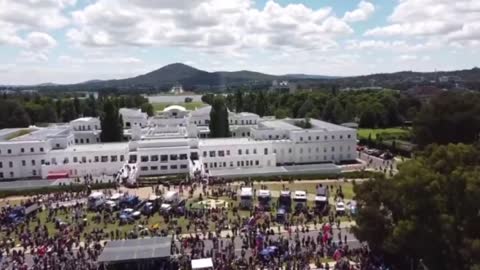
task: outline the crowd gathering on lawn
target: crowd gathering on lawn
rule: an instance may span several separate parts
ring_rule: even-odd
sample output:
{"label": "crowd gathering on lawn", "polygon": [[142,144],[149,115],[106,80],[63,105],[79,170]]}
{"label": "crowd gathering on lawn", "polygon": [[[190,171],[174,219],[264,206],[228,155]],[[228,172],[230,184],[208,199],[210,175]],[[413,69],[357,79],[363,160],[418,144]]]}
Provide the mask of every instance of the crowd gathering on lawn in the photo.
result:
{"label": "crowd gathering on lawn", "polygon": [[[92,191],[88,190],[77,193],[63,193],[35,196],[21,202],[23,209],[36,206],[35,210],[29,215],[15,217],[14,212],[20,207],[7,204],[0,209],[1,236],[0,241],[1,269],[99,269],[103,268],[96,261],[107,241],[131,238],[172,235],[172,262],[181,269],[190,269],[190,260],[199,258],[212,257],[216,269],[283,269],[311,269],[312,264],[319,269],[364,270],[385,269],[380,258],[371,255],[367,247],[351,248],[346,235],[349,229],[340,227],[340,218],[333,214],[323,217],[308,210],[294,214],[294,210],[280,225],[269,211],[261,211],[256,207],[248,211],[242,211],[235,202],[239,188],[253,184],[244,182],[239,186],[225,183],[220,179],[205,182],[199,179],[192,182],[175,186],[152,187],[152,193],[161,198],[169,191],[176,190],[182,198],[187,199],[185,206],[164,213],[158,206],[155,212],[148,213],[135,221],[132,230],[123,230],[119,216],[104,208],[93,211],[86,206],[86,199]],[[220,208],[194,207],[195,202],[207,197],[214,198],[226,198],[227,203]],[[335,198],[344,198],[341,188],[328,187]],[[112,195],[116,190],[105,190],[105,195]]]}

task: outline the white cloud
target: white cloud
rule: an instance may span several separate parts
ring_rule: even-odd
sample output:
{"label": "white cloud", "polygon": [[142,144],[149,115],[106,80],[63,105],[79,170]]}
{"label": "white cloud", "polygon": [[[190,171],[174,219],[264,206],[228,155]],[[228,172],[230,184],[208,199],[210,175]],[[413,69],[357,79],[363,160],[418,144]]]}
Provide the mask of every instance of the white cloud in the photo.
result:
{"label": "white cloud", "polygon": [[346,12],[343,18],[343,20],[347,22],[351,22],[366,21],[375,11],[375,7],[372,3],[365,1],[362,0],[358,5],[357,9],[350,11]]}
{"label": "white cloud", "polygon": [[27,35],[26,40],[26,45],[30,50],[37,51],[45,51],[54,48],[57,44],[56,40],[51,36],[49,34],[38,32],[32,32]]}
{"label": "white cloud", "polygon": [[289,4],[284,7],[272,0],[266,3],[264,8],[260,10],[254,7],[252,1],[246,0],[206,0],[184,1],[110,0],[100,0],[80,10],[73,12],[74,27],[68,30],[67,36],[74,44],[93,47],[124,46],[172,46],[190,48],[194,48],[208,52],[213,50],[230,51],[252,48],[263,48],[267,49],[286,48],[306,49],[319,48],[330,48],[339,37],[353,33],[352,28],[344,21],[334,16],[329,7],[315,10],[307,7],[302,4]]}
{"label": "white cloud", "polygon": [[143,62],[142,60],[134,57],[122,56],[117,56],[105,57],[107,56],[98,57],[86,56],[81,58],[79,57],[74,57],[66,55],[62,55],[57,59],[63,64],[77,65],[92,64],[130,64],[128,65],[135,64],[142,64]]}
{"label": "white cloud", "polygon": [[458,0],[454,1],[448,0],[400,0],[393,12],[388,19],[390,24],[378,27],[368,30],[365,34],[367,36],[394,36],[417,37],[429,38],[432,37],[441,37],[448,43],[454,40],[479,40],[480,38],[478,23],[480,20],[480,2],[477,0]]}
{"label": "white cloud", "polygon": [[22,51],[19,56],[18,61],[24,63],[43,63],[48,61],[48,57],[46,53],[41,52],[27,51]]}
{"label": "white cloud", "polygon": [[367,50],[374,51],[383,50],[395,52],[415,52],[431,50],[440,48],[440,44],[436,41],[420,42],[409,42],[402,40],[387,41],[383,40],[347,40],[345,43],[345,48],[349,50],[358,50],[363,51]]}

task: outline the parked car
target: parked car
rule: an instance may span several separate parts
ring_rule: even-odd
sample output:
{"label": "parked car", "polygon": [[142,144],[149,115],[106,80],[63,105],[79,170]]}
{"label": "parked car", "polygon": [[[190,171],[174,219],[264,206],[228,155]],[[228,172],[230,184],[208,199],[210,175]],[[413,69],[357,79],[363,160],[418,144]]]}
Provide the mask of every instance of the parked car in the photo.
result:
{"label": "parked car", "polygon": [[345,203],[342,201],[338,201],[336,204],[336,213],[338,216],[342,216],[345,215]]}

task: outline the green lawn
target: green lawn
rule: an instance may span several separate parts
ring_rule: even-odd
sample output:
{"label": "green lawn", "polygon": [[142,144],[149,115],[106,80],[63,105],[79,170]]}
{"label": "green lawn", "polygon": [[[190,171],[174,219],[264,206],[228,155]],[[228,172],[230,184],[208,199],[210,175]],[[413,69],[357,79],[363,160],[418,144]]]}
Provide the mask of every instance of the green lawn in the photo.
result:
{"label": "green lawn", "polygon": [[359,139],[368,139],[370,133],[371,135],[371,139],[374,140],[376,139],[377,135],[382,134],[383,136],[387,136],[393,138],[404,138],[410,136],[410,130],[408,129],[397,127],[399,128],[372,129],[358,129],[358,133]]}
{"label": "green lawn", "polygon": [[185,107],[188,110],[194,110],[208,105],[200,101],[193,101],[195,102],[183,103],[166,103],[168,102],[162,103],[152,103],[153,106],[155,111],[161,111],[165,108],[171,105],[177,105]]}

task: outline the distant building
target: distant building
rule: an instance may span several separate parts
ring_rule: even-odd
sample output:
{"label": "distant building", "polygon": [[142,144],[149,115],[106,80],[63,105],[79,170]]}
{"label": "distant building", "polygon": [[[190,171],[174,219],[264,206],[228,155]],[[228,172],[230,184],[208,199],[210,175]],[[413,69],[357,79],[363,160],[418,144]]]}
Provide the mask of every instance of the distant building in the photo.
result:
{"label": "distant building", "polygon": [[285,80],[284,81],[280,81],[274,80],[270,88],[270,91],[275,92],[281,92],[288,93],[292,94],[298,91],[298,85],[295,83],[290,82]]}
{"label": "distant building", "polygon": [[180,94],[184,93],[184,89],[183,89],[182,85],[178,84],[176,84],[171,88],[170,93],[178,95],[179,94]]}

